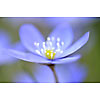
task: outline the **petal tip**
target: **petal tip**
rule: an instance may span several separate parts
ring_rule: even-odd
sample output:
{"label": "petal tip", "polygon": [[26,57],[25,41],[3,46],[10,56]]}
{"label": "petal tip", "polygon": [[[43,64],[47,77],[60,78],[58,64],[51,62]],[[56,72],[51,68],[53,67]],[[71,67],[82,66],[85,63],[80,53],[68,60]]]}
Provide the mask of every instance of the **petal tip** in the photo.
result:
{"label": "petal tip", "polygon": [[87,38],[89,39],[90,32],[88,32],[90,31],[86,32]]}

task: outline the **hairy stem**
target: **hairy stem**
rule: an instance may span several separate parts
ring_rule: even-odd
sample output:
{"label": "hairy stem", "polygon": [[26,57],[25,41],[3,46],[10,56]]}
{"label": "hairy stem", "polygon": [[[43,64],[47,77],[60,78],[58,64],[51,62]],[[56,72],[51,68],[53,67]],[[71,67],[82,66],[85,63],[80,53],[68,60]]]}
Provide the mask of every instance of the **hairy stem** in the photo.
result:
{"label": "hairy stem", "polygon": [[52,71],[55,78],[55,82],[58,83],[59,83],[57,75],[56,76],[55,65],[53,64],[48,65],[49,67]]}

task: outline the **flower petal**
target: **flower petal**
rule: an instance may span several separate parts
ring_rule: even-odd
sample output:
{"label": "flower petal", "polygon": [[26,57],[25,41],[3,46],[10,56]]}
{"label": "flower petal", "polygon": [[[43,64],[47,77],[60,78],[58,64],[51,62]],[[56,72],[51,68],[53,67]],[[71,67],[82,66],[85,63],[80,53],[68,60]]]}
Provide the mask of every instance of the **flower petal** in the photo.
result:
{"label": "flower petal", "polygon": [[37,82],[42,83],[54,83],[55,81],[55,79],[53,73],[49,67],[45,65],[42,65],[36,64],[36,66],[34,66],[35,68],[33,72],[34,77],[37,79]]}
{"label": "flower petal", "polygon": [[73,65],[69,66],[69,68],[71,75],[71,80],[70,81],[75,83],[76,82],[83,82],[85,79],[87,75],[87,68],[85,66],[78,63],[74,63],[76,64],[71,64]]}
{"label": "flower petal", "polygon": [[52,39],[53,36],[55,40],[54,39],[53,44],[55,44],[56,46],[57,42],[57,40],[56,42],[57,38],[58,38],[58,42],[60,38],[60,41],[64,42],[63,49],[65,49],[72,43],[73,39],[73,33],[71,27],[67,24],[63,24],[58,26],[53,30],[53,33],[52,31],[49,37]]}
{"label": "flower petal", "polygon": [[9,55],[22,60],[30,62],[41,63],[49,63],[52,62],[40,56],[30,53],[26,53],[14,50],[10,49],[9,48],[8,53]]}
{"label": "flower petal", "polygon": [[15,58],[8,55],[7,53],[7,49],[1,49],[0,47],[0,65],[9,64],[10,64],[14,63],[18,60],[16,59]]}
{"label": "flower petal", "polygon": [[56,65],[55,68],[57,75],[59,79],[59,82],[67,82],[65,83],[74,82],[72,83],[79,82],[83,82],[85,79],[87,75],[87,70],[86,66],[83,65],[75,62],[75,63],[66,64]]}
{"label": "flower petal", "polygon": [[19,42],[14,43],[10,49],[14,49],[20,51],[26,51],[26,49],[22,44],[22,43],[18,41]]}
{"label": "flower petal", "polygon": [[52,64],[61,64],[73,62],[78,60],[78,58],[79,60],[81,56],[80,55],[76,55],[72,57],[68,57],[60,59],[59,59],[52,61]]}
{"label": "flower petal", "polygon": [[[30,51],[36,53],[36,51],[35,50],[42,46],[42,42],[44,42],[44,39],[42,35],[38,30],[39,29],[35,28],[32,24],[26,24],[22,25],[19,32],[21,40],[25,47]],[[39,47],[35,47],[37,46],[33,43],[39,43]]]}
{"label": "flower petal", "polygon": [[8,48],[6,47],[10,46],[11,39],[10,38],[6,31],[2,30],[0,30],[0,49],[1,47],[4,48]]}
{"label": "flower petal", "polygon": [[89,38],[89,32],[86,32],[88,33],[84,33],[86,34],[84,35],[76,42],[65,51],[64,52],[61,56],[62,57],[67,56],[73,53],[78,50],[84,45],[86,44]]}

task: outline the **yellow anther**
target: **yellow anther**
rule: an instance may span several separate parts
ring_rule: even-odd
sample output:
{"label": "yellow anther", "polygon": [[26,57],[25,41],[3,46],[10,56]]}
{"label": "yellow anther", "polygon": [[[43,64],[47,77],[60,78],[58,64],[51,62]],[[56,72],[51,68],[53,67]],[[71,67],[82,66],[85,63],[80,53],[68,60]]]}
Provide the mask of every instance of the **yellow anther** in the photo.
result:
{"label": "yellow anther", "polygon": [[57,54],[52,50],[46,50],[45,55],[48,59],[54,59],[55,58],[55,54]]}

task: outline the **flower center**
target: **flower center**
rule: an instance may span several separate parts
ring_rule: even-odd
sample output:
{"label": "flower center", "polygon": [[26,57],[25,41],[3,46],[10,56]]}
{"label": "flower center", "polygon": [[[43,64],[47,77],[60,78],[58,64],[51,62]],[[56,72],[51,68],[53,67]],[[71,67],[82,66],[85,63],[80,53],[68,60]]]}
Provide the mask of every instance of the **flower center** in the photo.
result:
{"label": "flower center", "polygon": [[46,50],[45,52],[45,56],[49,59],[54,59],[55,58],[55,54],[57,54],[52,50]]}
{"label": "flower center", "polygon": [[40,48],[40,44],[38,42],[34,42],[34,46],[35,45],[37,49],[36,50],[35,49],[36,53],[49,59],[54,59],[58,57],[59,57],[59,54],[60,56],[63,52],[63,50],[64,42],[62,41],[61,40],[59,37],[55,38],[56,37],[47,37],[47,38],[46,42],[43,42]]}

